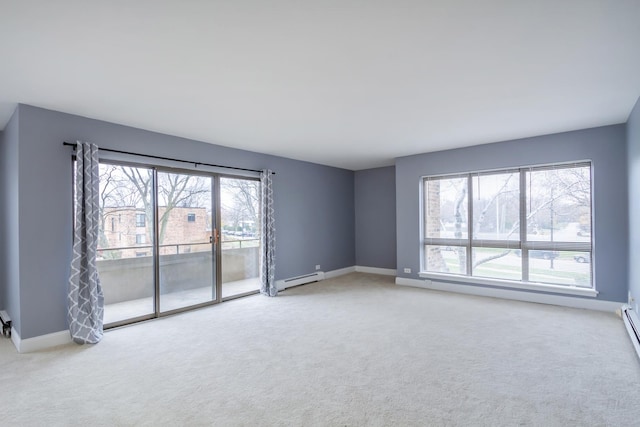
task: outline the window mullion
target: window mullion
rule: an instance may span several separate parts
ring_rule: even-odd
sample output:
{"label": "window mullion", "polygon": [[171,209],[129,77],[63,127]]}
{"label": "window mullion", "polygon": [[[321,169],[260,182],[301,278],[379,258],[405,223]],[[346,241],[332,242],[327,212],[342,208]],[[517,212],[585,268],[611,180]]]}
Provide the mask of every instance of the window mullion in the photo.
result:
{"label": "window mullion", "polygon": [[154,285],[155,289],[154,294],[154,314],[157,318],[160,312],[160,269],[159,258],[160,254],[159,239],[159,210],[158,193],[159,189],[158,180],[158,173],[157,168],[153,167],[152,169],[152,192],[151,196],[153,217],[153,238],[153,255],[154,277]]}
{"label": "window mullion", "polygon": [[520,207],[520,231],[521,261],[522,281],[528,282],[529,278],[529,262],[528,251],[525,244],[527,239],[527,198],[526,175],[526,169],[520,169],[519,174],[519,185],[520,193],[519,197]]}
{"label": "window mullion", "polygon": [[445,238],[429,238],[427,237],[422,240],[424,245],[447,246],[467,246],[467,239]]}
{"label": "window mullion", "polygon": [[467,275],[472,277],[472,269],[473,265],[472,258],[472,249],[473,231],[474,233],[473,224],[473,191],[472,178],[471,174],[467,174],[467,201],[468,205],[467,210],[467,224],[468,228],[467,233],[467,255],[466,259],[467,267]]}

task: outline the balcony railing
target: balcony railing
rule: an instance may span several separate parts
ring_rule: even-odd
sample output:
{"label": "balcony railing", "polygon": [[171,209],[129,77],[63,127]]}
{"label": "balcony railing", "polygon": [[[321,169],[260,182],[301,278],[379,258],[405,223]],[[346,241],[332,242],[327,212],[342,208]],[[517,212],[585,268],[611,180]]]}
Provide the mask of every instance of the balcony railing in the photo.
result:
{"label": "balcony railing", "polygon": [[[105,303],[109,304],[142,298],[151,297],[154,287],[154,270],[153,245],[124,246],[111,248],[102,248],[98,250],[99,254],[97,265],[104,292]],[[163,293],[181,292],[211,286],[212,254],[209,242],[184,244],[160,244],[159,270],[160,274],[159,278]],[[221,275],[222,284],[259,277],[260,256],[259,249],[259,239],[222,241],[220,264],[217,268]]]}
{"label": "balcony railing", "polygon": [[[225,240],[221,241],[221,249],[223,250],[250,248],[259,246],[260,239],[239,239],[235,240]],[[163,255],[172,254],[191,253],[191,247],[196,246],[200,246],[211,245],[211,243],[205,242],[198,243],[190,243],[168,244],[159,245],[159,249],[171,248],[175,248],[175,251],[161,251]],[[153,248],[153,245],[139,244],[141,245],[102,248],[97,248],[98,256],[104,255],[104,252],[109,252],[129,250],[134,250],[139,251]],[[196,250],[195,252],[202,252],[202,250]],[[149,254],[144,256],[151,256],[151,252]]]}

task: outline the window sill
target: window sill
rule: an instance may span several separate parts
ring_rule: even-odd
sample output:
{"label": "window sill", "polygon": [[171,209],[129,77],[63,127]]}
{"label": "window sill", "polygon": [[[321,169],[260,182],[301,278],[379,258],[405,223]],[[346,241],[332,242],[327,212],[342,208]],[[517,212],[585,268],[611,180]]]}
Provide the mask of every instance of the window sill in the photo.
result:
{"label": "window sill", "polygon": [[428,272],[420,272],[419,277],[432,280],[440,280],[450,282],[468,284],[473,284],[486,286],[506,288],[516,290],[531,290],[558,294],[582,296],[595,298],[598,294],[597,290],[590,288],[584,288],[547,284],[528,282],[518,282],[506,280],[477,277],[461,276],[449,274],[444,274]]}

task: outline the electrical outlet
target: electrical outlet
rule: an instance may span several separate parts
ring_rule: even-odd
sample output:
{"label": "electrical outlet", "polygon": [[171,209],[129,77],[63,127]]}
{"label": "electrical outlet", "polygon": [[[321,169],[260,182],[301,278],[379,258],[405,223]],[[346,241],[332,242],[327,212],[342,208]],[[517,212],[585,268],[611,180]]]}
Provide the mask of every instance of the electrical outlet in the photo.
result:
{"label": "electrical outlet", "polygon": [[316,265],[315,268],[315,270],[320,270],[321,269],[321,265]]}
{"label": "electrical outlet", "polygon": [[411,273],[411,268],[404,268],[404,273]]}

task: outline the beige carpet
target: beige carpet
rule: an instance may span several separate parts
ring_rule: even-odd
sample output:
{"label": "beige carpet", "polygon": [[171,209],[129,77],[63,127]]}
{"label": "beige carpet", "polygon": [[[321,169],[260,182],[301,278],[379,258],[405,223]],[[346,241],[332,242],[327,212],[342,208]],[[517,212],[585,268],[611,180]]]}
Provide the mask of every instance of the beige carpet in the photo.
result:
{"label": "beige carpet", "polygon": [[253,296],[193,312],[110,331],[99,345],[79,347],[74,344],[46,351],[19,356],[7,338],[0,341],[0,426],[106,425],[335,426],[457,425],[496,426],[640,425],[640,367],[621,320],[613,314],[436,292],[395,286],[392,278],[361,274],[350,275],[288,290],[276,298]]}

